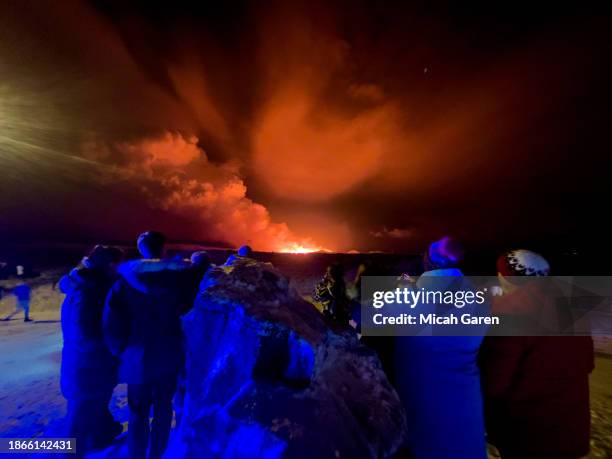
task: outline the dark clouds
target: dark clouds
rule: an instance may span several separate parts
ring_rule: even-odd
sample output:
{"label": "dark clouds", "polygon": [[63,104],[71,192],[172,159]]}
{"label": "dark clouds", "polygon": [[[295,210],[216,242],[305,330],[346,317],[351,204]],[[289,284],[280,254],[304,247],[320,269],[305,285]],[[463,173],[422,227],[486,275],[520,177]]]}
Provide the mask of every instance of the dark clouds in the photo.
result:
{"label": "dark clouds", "polygon": [[250,2],[203,4],[195,7],[127,6],[122,2],[61,2],[22,2],[1,7],[0,162],[3,169],[2,198],[3,231],[10,235],[126,239],[143,227],[158,226],[177,238],[239,243],[247,239],[260,248],[277,249],[297,244],[343,250],[412,250],[442,233],[454,232],[482,245],[547,240],[561,245],[583,241],[584,222],[591,218],[605,189],[603,179],[608,162],[609,140],[606,130],[610,40],[607,19],[597,11],[523,10],[518,4],[505,11],[464,6],[454,11],[452,6],[371,4],[364,2],[312,3]]}

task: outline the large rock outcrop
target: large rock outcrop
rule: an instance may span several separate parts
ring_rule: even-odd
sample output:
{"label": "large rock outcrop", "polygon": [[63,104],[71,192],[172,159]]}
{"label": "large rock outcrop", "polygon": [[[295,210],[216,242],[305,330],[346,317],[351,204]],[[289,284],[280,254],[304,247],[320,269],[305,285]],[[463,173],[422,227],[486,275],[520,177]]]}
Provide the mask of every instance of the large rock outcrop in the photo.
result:
{"label": "large rock outcrop", "polygon": [[321,314],[292,290],[287,279],[270,265],[244,259],[231,266],[214,267],[205,276],[194,308],[184,319],[187,353],[187,392],[180,434],[184,458],[318,458],[388,458],[402,442],[406,427],[405,416],[398,398],[385,376],[375,353],[362,345],[351,332],[337,333],[330,330]]}

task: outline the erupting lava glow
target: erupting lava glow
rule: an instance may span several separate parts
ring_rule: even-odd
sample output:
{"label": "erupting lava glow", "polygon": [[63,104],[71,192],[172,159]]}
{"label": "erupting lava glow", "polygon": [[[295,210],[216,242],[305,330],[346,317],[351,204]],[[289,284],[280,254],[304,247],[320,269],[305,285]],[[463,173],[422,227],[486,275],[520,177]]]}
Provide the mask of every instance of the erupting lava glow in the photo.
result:
{"label": "erupting lava glow", "polygon": [[317,252],[322,249],[318,247],[309,247],[305,246],[295,243],[291,244],[291,245],[284,247],[279,250],[280,253],[306,254]]}

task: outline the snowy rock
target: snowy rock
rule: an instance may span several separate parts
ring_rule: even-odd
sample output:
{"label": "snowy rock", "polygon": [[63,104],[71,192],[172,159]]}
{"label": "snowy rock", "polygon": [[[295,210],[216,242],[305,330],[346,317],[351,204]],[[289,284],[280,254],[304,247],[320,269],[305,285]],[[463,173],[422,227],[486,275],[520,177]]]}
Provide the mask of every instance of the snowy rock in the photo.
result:
{"label": "snowy rock", "polygon": [[353,333],[332,333],[319,312],[290,288],[288,280],[271,265],[245,259],[234,265],[211,268],[205,277],[194,308],[184,319],[187,354],[187,391],[181,429],[181,456],[187,458],[318,458],[388,458],[402,444],[406,428],[405,416],[397,395],[387,380],[373,351],[360,344]]}

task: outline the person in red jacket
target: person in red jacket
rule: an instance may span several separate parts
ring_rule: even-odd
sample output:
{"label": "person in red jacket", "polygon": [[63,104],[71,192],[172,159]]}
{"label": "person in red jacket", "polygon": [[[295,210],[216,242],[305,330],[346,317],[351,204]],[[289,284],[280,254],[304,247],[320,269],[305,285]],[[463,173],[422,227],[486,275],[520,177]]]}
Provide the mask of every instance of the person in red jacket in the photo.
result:
{"label": "person in red jacket", "polygon": [[[589,374],[594,368],[593,342],[590,336],[490,336],[485,338],[480,350],[479,361],[485,410],[485,419],[488,441],[497,447],[503,459],[576,459],[588,454],[590,433]],[[520,308],[523,313],[531,309],[540,311],[551,297],[536,291],[528,291],[529,285],[517,286],[517,279],[511,276],[546,276],[549,272],[549,265],[543,257],[531,251],[519,250],[504,254],[497,262],[500,282],[504,293],[493,305],[494,310],[501,311],[510,308]]]}

